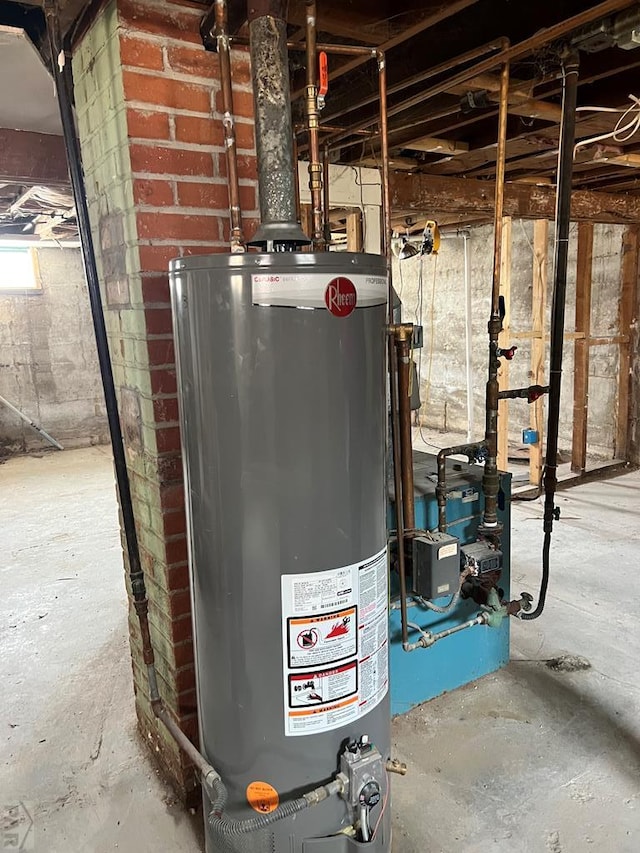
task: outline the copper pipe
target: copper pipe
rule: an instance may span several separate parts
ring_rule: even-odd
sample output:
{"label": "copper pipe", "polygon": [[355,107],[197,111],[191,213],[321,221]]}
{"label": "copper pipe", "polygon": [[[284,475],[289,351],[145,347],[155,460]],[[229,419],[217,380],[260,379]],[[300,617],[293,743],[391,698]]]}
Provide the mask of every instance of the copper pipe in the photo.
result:
{"label": "copper pipe", "polygon": [[389,284],[389,308],[390,324],[393,319],[393,290],[391,282],[391,250],[390,246],[391,230],[391,213],[389,187],[389,164],[388,131],[387,86],[386,54],[382,51],[378,51],[377,56],[379,76],[379,117],[381,141],[382,166],[381,185],[383,220],[382,251],[386,258],[387,264],[387,272]]}
{"label": "copper pipe", "polygon": [[322,161],[323,169],[323,229],[325,244],[325,248],[328,248],[331,238],[330,211],[330,172],[329,151],[326,145],[323,149]]}
{"label": "copper pipe", "polygon": [[497,501],[499,490],[499,475],[497,466],[498,436],[497,432],[499,391],[498,372],[500,366],[498,340],[502,327],[502,319],[500,311],[500,287],[501,283],[504,188],[507,134],[508,102],[510,71],[509,62],[504,62],[501,73],[496,170],[494,229],[494,259],[490,318],[488,323],[489,349],[488,379],[486,389],[486,416],[485,439],[488,455],[485,464],[482,484],[485,502],[481,528],[484,532],[496,534],[502,532],[497,517]]}
{"label": "copper pipe", "polygon": [[[370,47],[334,44],[316,43],[316,49],[330,54],[359,57],[363,56],[375,58],[378,50],[374,47]],[[287,49],[300,52],[306,52],[306,44],[302,42],[287,41]],[[234,36],[232,40],[239,45],[248,45],[249,41],[246,37]]]}
{"label": "copper pipe", "polygon": [[398,408],[400,433],[399,438],[402,487],[403,515],[405,531],[415,529],[415,514],[412,441],[410,398],[411,356],[411,346],[412,326],[408,325],[394,326],[394,339],[396,350],[396,359],[398,380]]}
{"label": "copper pipe", "polygon": [[230,244],[232,253],[246,252],[242,223],[235,131],[230,52],[230,42],[227,30],[227,0],[215,0],[215,29],[220,68],[221,89],[223,109],[223,124],[227,167],[230,220]]}
{"label": "copper pipe", "polygon": [[[492,70],[499,64],[507,63],[528,55],[547,43],[558,40],[573,30],[607,16],[612,13],[633,5],[633,0],[608,0],[545,29],[542,29],[529,38],[506,48],[501,52],[450,78],[446,82],[435,87],[394,107],[389,116],[397,114],[449,89],[462,84],[471,78]],[[376,120],[367,120],[353,125],[346,135],[351,135],[354,130],[370,127]],[[328,139],[333,144],[343,137],[342,135]]]}
{"label": "copper pipe", "polygon": [[[397,540],[397,557],[400,592],[401,632],[403,648],[408,645],[407,580],[406,576],[405,533],[401,470],[400,447],[400,428],[398,406],[398,383],[396,349],[393,335],[389,333],[388,337],[391,422],[391,442],[394,486],[394,502],[396,518]],[[390,318],[393,311],[393,303],[390,299]],[[392,293],[392,287],[390,282],[389,287]]]}
{"label": "copper pipe", "polygon": [[[320,132],[330,133],[343,131],[345,128],[339,126],[327,125],[322,124],[319,128]],[[299,135],[308,130],[306,124],[297,124],[294,129],[295,133]],[[377,131],[363,130],[355,131],[358,135],[365,136],[377,136]],[[377,101],[378,96],[376,96]]]}
{"label": "copper pipe", "polygon": [[404,503],[400,449],[400,437],[401,433],[398,402],[399,398],[397,356],[393,332],[393,313],[394,293],[391,276],[391,259],[390,242],[391,220],[389,189],[389,169],[387,135],[387,95],[386,58],[383,51],[377,51],[379,80],[380,124],[383,157],[381,190],[383,214],[382,252],[385,256],[388,286],[388,359],[391,423],[391,442],[397,538],[397,556],[400,592],[401,630],[403,649],[408,647],[407,577],[406,572]]}
{"label": "copper pipe", "polygon": [[[446,62],[441,63],[402,81],[402,82],[389,87],[387,94],[392,95],[439,75],[443,73],[451,73],[452,69],[459,65],[469,62],[492,51],[504,49],[503,39],[499,39],[462,54]],[[349,105],[338,111],[331,113],[326,116],[327,121],[331,121],[376,102],[377,96],[372,95],[364,99]]]}
{"label": "copper pipe", "polygon": [[[388,117],[392,117],[420,105],[425,101],[444,93],[453,88],[478,75],[481,69],[489,63],[492,68],[496,63],[498,57],[492,57],[479,64],[463,71],[436,84],[430,88],[405,100],[388,110]],[[341,134],[328,136],[328,142],[334,143],[353,133],[351,128]],[[365,129],[375,124],[377,118],[373,117],[357,124],[357,129]],[[508,46],[508,40],[503,38],[503,44]],[[499,56],[504,56],[506,51],[504,51]]]}
{"label": "copper pipe", "polygon": [[309,145],[309,186],[311,198],[312,214],[312,234],[314,251],[323,250],[325,241],[323,225],[322,202],[322,165],[320,161],[318,97],[317,76],[316,18],[317,12],[315,0],[306,0],[306,111]]}
{"label": "copper pipe", "polygon": [[301,209],[299,172],[298,167],[299,153],[299,149],[296,132],[294,130],[292,141],[292,145],[294,168],[295,205],[297,222],[301,224],[301,218],[302,214]]}
{"label": "copper pipe", "polygon": [[499,314],[499,301],[501,276],[503,217],[504,203],[504,187],[506,163],[506,154],[510,66],[506,61],[502,66],[500,82],[497,150],[495,196],[495,229],[493,275],[493,284],[491,310],[494,315]]}

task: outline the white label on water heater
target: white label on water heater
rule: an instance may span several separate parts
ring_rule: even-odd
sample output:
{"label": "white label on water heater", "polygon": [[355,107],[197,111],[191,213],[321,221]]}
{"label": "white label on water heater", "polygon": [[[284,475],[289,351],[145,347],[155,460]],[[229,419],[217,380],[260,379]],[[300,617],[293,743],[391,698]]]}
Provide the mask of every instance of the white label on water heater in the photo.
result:
{"label": "white label on water heater", "polygon": [[386,548],[371,558],[349,566],[305,574],[285,575],[281,578],[285,731],[286,736],[308,735],[338,728],[366,714],[384,698],[388,689],[388,575]]}
{"label": "white label on water heater", "polygon": [[325,309],[338,316],[347,316],[355,308],[385,304],[387,299],[387,279],[383,276],[352,274],[347,270],[344,274],[317,272],[273,273],[268,272],[252,275],[252,301],[254,305],[268,307],[273,306],[306,309]]}

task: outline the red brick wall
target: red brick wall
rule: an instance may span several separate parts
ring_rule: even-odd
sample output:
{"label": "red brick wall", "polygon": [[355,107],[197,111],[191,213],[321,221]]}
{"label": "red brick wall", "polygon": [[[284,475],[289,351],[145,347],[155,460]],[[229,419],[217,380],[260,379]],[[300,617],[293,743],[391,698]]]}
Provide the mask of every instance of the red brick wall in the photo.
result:
{"label": "red brick wall", "polygon": [[[161,690],[166,704],[192,738],[198,737],[177,394],[167,268],[169,260],[180,255],[228,251],[229,219],[225,152],[221,125],[217,55],[203,51],[198,30],[203,6],[170,0],[110,0],[78,46],[73,57],[80,135],[90,208],[102,277],[114,373],[120,394],[120,403],[143,565],[147,575],[151,624]],[[232,58],[241,194],[247,235],[256,227],[257,192],[250,73],[247,54],[234,51]],[[142,731],[181,794],[188,799],[195,789],[194,774],[151,714],[137,623],[132,610],[129,618],[137,714]]]}

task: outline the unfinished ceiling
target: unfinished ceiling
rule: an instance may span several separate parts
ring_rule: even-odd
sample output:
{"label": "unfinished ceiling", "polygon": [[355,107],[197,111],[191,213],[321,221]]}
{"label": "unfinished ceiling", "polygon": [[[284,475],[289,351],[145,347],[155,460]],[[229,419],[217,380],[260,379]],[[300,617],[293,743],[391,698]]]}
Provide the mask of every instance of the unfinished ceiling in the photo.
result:
{"label": "unfinished ceiling", "polygon": [[[623,124],[629,124],[640,116],[640,108],[628,96],[640,96],[637,71],[640,66],[640,3],[621,0],[586,4],[580,0],[542,0],[525,15],[517,0],[430,0],[410,5],[381,0],[318,0],[319,41],[380,47],[386,51],[389,94],[389,135],[395,224],[418,220],[423,213],[439,214],[441,221],[482,221],[490,218],[485,211],[470,211],[485,181],[488,196],[495,173],[499,64],[508,43],[511,59],[506,181],[527,186],[530,198],[536,187],[554,186],[562,89],[560,53],[568,46],[580,48],[578,141],[604,136],[576,150],[573,184],[577,190],[629,195],[639,191],[640,135],[633,132],[611,135],[625,108],[632,107]],[[374,166],[380,162],[377,65],[365,57],[329,56],[330,88],[321,117],[322,139],[334,161]],[[305,53],[291,49],[291,70],[293,110],[302,124]],[[305,2],[289,2],[289,32],[292,45],[304,43]],[[62,22],[78,31],[89,3],[61,0]],[[230,2],[230,16],[241,35],[246,9],[245,0]],[[23,10],[33,14],[38,3],[18,4],[0,0],[0,9]],[[454,198],[464,196],[455,182],[463,177],[472,191],[457,209]],[[439,191],[441,210],[425,209],[424,197]],[[421,201],[409,200],[412,185],[405,175],[418,176]],[[36,112],[36,102],[24,96],[11,102],[19,109],[29,102],[28,114]],[[590,111],[587,107],[616,109],[620,112]],[[304,157],[305,135],[300,133],[300,151]],[[201,1],[204,15],[213,4]]]}
{"label": "unfinished ceiling", "polygon": [[77,239],[74,205],[68,181],[60,119],[52,79],[38,51],[24,29],[0,24],[0,75],[12,85],[0,88],[0,144],[3,154],[0,170],[0,238]]}

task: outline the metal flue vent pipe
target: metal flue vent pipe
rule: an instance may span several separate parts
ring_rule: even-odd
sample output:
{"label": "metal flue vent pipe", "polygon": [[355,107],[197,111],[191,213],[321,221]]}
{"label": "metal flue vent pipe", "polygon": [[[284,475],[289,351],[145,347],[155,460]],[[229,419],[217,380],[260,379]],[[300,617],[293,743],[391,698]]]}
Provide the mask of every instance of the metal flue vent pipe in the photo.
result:
{"label": "metal flue vent pipe", "polygon": [[261,225],[249,244],[268,250],[293,250],[310,242],[296,221],[296,188],[294,159],[287,44],[286,0],[254,0],[248,4],[248,12],[254,105]]}

